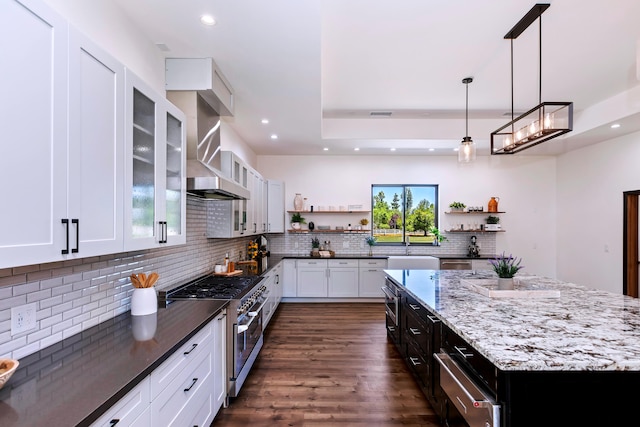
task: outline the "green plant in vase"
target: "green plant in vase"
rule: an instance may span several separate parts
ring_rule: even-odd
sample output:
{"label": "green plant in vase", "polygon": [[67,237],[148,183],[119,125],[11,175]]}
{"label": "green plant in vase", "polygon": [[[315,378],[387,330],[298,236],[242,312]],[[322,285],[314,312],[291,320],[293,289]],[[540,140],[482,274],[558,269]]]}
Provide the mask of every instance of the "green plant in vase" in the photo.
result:
{"label": "green plant in vase", "polygon": [[294,230],[298,230],[302,227],[300,227],[301,224],[305,224],[306,222],[305,218],[301,216],[300,212],[296,212],[292,214],[291,221],[292,227]]}
{"label": "green plant in vase", "polygon": [[437,227],[433,226],[429,228],[429,232],[434,236],[434,240],[433,243],[438,246],[441,242],[446,241],[448,240],[446,236],[443,235]]}
{"label": "green plant in vase", "polygon": [[373,236],[368,236],[365,240],[369,247],[369,256],[372,256],[373,254],[372,249],[375,244],[376,244],[377,240],[377,238]]}

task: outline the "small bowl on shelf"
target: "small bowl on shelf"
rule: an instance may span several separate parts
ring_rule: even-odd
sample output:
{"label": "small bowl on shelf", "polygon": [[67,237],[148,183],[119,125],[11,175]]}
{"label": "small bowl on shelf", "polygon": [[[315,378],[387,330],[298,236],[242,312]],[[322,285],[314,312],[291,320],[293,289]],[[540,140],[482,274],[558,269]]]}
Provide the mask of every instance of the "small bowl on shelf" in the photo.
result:
{"label": "small bowl on shelf", "polygon": [[19,365],[18,360],[2,358],[0,358],[0,390],[14,373]]}

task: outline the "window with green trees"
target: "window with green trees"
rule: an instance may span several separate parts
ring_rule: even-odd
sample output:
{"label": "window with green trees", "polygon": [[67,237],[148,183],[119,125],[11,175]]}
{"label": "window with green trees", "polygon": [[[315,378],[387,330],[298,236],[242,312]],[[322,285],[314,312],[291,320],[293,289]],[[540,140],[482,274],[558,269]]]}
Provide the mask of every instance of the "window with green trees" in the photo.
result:
{"label": "window with green trees", "polygon": [[438,210],[437,206],[438,194],[438,185],[387,185],[373,184],[372,189],[372,210],[373,214],[372,233],[379,244],[423,244],[432,244],[435,236],[428,231],[438,224]]}

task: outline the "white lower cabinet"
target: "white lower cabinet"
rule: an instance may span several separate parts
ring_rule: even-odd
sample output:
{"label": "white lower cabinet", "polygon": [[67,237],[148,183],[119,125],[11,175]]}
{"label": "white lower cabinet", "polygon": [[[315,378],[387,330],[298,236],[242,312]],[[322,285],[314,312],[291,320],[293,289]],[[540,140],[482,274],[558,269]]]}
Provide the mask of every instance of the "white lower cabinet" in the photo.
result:
{"label": "white lower cabinet", "polygon": [[110,427],[117,426],[152,427],[149,408],[150,396],[150,381],[148,376],[128,393],[91,425],[93,427]]}
{"label": "white lower cabinet", "polygon": [[327,297],[328,295],[327,272],[327,260],[321,259],[316,260],[297,260],[297,297]]}
{"label": "white lower cabinet", "polygon": [[286,259],[281,262],[282,264],[282,297],[288,298],[297,296],[297,273],[296,260],[290,259]]}
{"label": "white lower cabinet", "polygon": [[358,261],[359,269],[359,282],[358,297],[385,297],[381,289],[384,286],[385,280],[384,270],[387,266],[387,259],[361,259]]}
{"label": "white lower cabinet", "polygon": [[358,259],[332,259],[328,261],[328,297],[358,297]]}
{"label": "white lower cabinet", "polygon": [[226,361],[226,314],[224,311],[185,343],[147,377],[95,422],[91,427],[112,426],[158,427],[165,426],[193,426],[208,427],[225,401],[227,394]]}
{"label": "white lower cabinet", "polygon": [[472,260],[472,270],[493,270],[493,267],[489,261],[490,260],[484,259],[476,259]]}

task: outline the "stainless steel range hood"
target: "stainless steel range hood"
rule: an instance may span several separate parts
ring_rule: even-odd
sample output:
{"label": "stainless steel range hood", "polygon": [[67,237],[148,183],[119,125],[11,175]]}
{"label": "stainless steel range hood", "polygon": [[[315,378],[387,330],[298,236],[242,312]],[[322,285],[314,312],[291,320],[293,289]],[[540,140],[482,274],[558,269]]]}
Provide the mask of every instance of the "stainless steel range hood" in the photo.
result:
{"label": "stainless steel range hood", "polygon": [[167,91],[167,98],[185,113],[186,117],[187,145],[187,193],[206,198],[217,199],[250,199],[249,191],[226,177],[221,173],[220,139],[220,115],[195,91]]}

